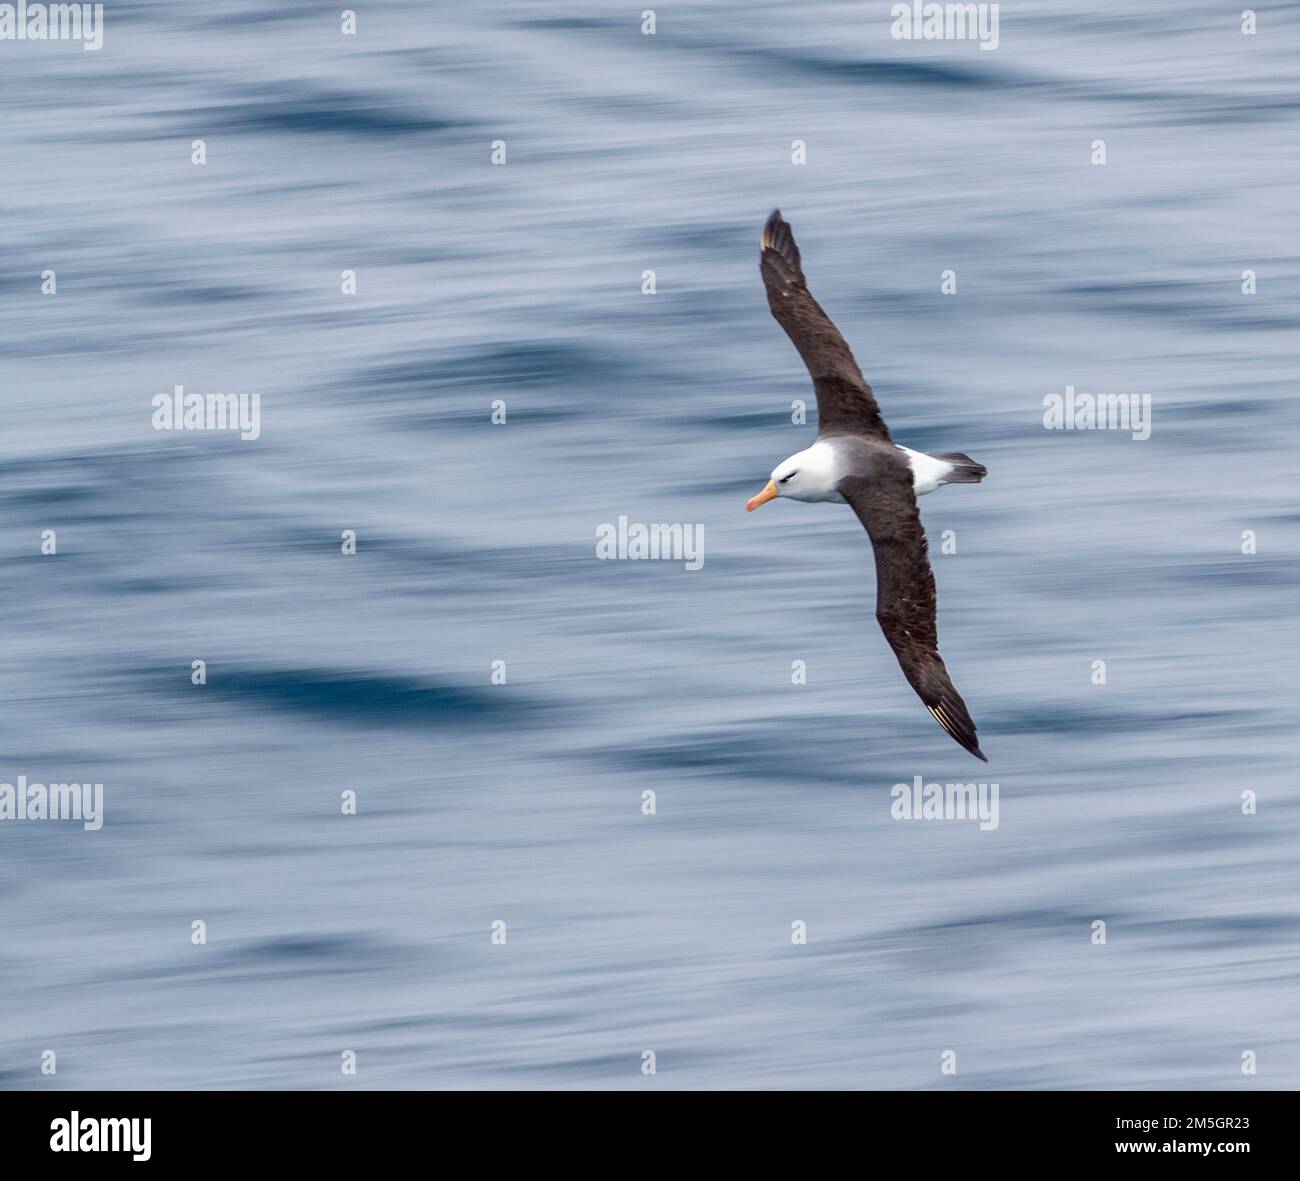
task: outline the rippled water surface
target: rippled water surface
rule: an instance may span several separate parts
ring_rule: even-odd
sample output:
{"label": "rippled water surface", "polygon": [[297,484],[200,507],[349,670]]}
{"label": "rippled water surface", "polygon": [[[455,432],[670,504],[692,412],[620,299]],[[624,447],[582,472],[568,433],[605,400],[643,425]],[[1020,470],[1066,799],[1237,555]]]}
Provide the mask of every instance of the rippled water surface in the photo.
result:
{"label": "rippled water surface", "polygon": [[[105,824],[0,823],[0,1079],[6,1087],[532,1087],[1211,1088],[1300,1086],[1300,794],[1295,790],[1299,15],[1263,5],[1254,37],[1221,4],[1002,4],[999,44],[893,41],[885,3],[661,3],[654,37],[641,34],[640,7],[594,3],[383,4],[344,37],[332,8],[217,2],[107,4],[104,48],[3,41],[4,432],[0,433],[0,779],[103,781]],[[875,624],[871,549],[848,509],[779,502],[747,517],[743,502],[813,431],[789,420],[808,378],[767,308],[757,270],[757,229],[777,204],[794,224],[814,291],[852,342],[899,442],[970,452],[991,476],[922,501],[937,573],[944,654],[993,761],[985,769],[946,738],[907,688]],[[917,777],[999,783],[1000,826],[892,820],[890,787]],[[261,395],[262,437],[151,429],[152,396],[174,387]],[[1043,396],[1066,389],[1151,395],[1152,436],[1043,430]],[[596,560],[596,528],[619,518],[702,526],[705,564]]]}

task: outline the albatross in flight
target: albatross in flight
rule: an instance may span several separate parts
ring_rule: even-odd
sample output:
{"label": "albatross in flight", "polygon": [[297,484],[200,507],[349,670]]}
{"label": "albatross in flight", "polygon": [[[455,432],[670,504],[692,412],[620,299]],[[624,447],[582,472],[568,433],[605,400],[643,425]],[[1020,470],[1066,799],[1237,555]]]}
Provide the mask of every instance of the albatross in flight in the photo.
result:
{"label": "albatross in flight", "polygon": [[819,431],[815,444],[778,464],[765,488],[746,503],[748,512],[777,497],[812,502],[848,503],[864,526],[874,549],[877,580],[877,619],[910,685],[945,731],[972,755],[987,762],[979,746],[975,724],[948,673],[937,649],[936,590],[916,498],[948,483],[979,483],[987,469],[962,453],[923,454],[893,443],[869,384],[865,381],[844,338],[808,290],[791,227],[775,209],[762,231],[760,267],[771,312],[793,342],[811,375],[818,405]]}

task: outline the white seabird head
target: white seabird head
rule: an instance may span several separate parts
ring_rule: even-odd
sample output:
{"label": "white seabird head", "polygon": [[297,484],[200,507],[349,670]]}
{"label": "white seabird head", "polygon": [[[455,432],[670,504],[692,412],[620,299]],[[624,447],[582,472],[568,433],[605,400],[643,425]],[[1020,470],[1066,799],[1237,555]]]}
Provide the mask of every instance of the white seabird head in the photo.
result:
{"label": "white seabird head", "polygon": [[777,496],[801,501],[812,502],[841,499],[836,487],[841,474],[834,450],[826,442],[818,442],[811,447],[786,459],[774,469],[766,487],[747,502],[746,508],[749,512]]}

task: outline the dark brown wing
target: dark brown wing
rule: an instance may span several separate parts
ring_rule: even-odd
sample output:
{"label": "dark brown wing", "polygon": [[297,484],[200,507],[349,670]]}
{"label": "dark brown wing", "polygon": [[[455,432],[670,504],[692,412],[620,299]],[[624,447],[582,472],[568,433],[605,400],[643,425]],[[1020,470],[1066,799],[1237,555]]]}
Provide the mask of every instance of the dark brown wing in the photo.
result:
{"label": "dark brown wing", "polygon": [[935,583],[914,493],[911,469],[903,458],[874,458],[869,474],[848,477],[837,486],[866,529],[873,545],[877,575],[877,619],[907,680],[945,731],[969,752],[987,763],[980,748],[974,723],[960,694],[956,691],[938,651]]}
{"label": "dark brown wing", "polygon": [[771,312],[793,342],[811,374],[818,405],[819,433],[846,432],[888,441],[890,437],[870,387],[864,379],[843,336],[809,292],[802,270],[800,255],[790,226],[775,209],[764,227],[761,238],[760,268]]}

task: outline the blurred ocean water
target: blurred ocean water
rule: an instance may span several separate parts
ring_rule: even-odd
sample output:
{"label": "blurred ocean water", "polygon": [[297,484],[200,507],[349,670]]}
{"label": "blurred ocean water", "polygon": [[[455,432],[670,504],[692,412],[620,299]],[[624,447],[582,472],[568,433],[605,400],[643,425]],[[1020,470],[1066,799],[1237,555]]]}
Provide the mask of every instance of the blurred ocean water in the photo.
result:
{"label": "blurred ocean water", "polygon": [[[106,3],[104,46],[0,41],[5,80],[0,457],[0,779],[103,781],[105,825],[0,822],[0,1083],[9,1088],[460,1087],[1280,1088],[1300,1086],[1300,796],[1296,784],[1296,486],[1300,11],[1262,4],[1255,36],[1222,4],[1002,4],[999,43],[893,41],[887,3],[660,3],[648,37],[637,6],[582,3],[387,4],[359,11],[355,37],[319,4]],[[777,204],[795,226],[813,291],[848,337],[900,443],[971,453],[991,476],[921,501],[938,580],[942,650],[993,762],[985,769],[944,736],[909,690],[875,625],[871,548],[848,509],[777,502],[748,517],[743,503],[816,429],[789,421],[807,374],[767,309],[757,269],[757,230]],[[915,778],[1000,784],[1000,827],[891,819],[891,786]],[[151,429],[152,397],[175,388],[261,395],[262,436]],[[1044,430],[1043,397],[1066,389],[1151,395],[1153,434]],[[705,564],[596,560],[596,528],[619,517],[703,527]]]}

